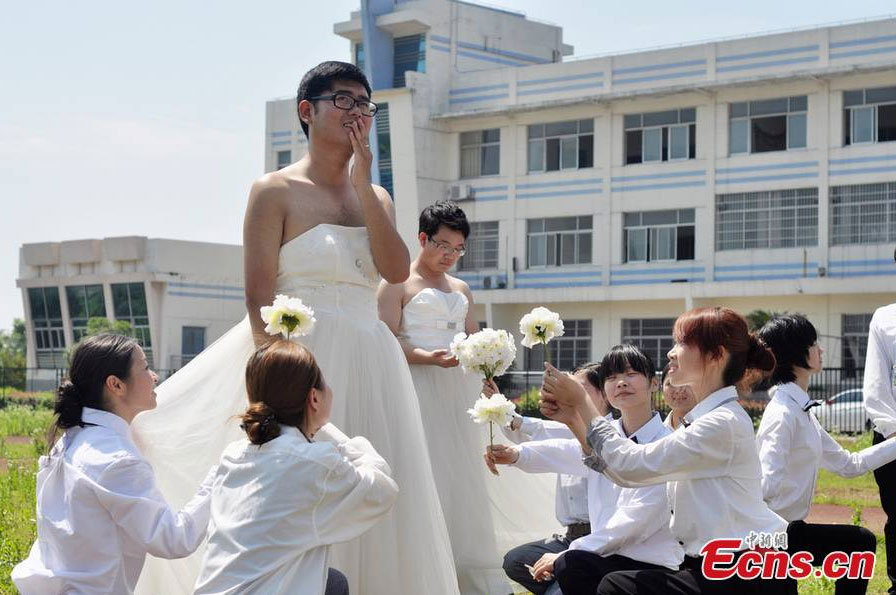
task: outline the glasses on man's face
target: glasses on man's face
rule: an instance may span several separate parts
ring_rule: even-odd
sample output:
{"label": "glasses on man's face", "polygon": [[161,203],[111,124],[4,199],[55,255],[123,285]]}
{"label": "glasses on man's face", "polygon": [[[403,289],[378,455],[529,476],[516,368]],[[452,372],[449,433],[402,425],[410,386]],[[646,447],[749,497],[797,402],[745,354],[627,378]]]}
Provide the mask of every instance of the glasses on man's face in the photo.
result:
{"label": "glasses on man's face", "polygon": [[339,109],[347,111],[351,110],[357,105],[362,116],[372,117],[378,112],[378,105],[370,101],[361,99],[356,99],[349,94],[344,92],[337,92],[329,95],[322,95],[309,98],[310,101],[321,100],[332,100],[334,106]]}
{"label": "glasses on man's face", "polygon": [[451,256],[455,255],[458,257],[464,256],[465,252],[465,247],[455,248],[448,244],[444,242],[430,238],[429,237],[429,242],[431,243],[439,249],[440,249],[445,256]]}

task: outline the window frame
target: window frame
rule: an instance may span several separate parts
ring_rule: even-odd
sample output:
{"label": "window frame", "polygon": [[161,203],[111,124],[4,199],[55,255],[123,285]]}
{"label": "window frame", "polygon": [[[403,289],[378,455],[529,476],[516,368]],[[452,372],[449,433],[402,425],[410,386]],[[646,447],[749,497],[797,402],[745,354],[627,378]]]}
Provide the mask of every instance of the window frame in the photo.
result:
{"label": "window frame", "polygon": [[[460,132],[459,137],[460,156],[459,163],[459,179],[464,180],[469,180],[490,177],[496,177],[500,176],[500,166],[501,128],[493,128]],[[497,148],[497,170],[493,173],[482,173],[484,161],[485,150],[491,147]],[[469,151],[474,149],[477,153],[477,164],[476,173],[464,172],[464,155],[465,149]],[[476,142],[464,143],[464,135],[470,133],[478,133],[479,137]],[[486,135],[490,132],[497,132],[497,139],[492,141],[486,141]]]}
{"label": "window frame", "polygon": [[[776,190],[716,194],[714,202],[715,215],[714,246],[716,252],[739,250],[803,248],[819,246],[819,195],[817,186]],[[792,231],[792,237],[784,235],[784,224],[792,218],[792,226],[785,229]],[[814,219],[814,225],[800,225],[800,221],[806,218]],[[732,234],[739,235],[740,240],[735,246]],[[755,242],[764,236],[767,240],[762,245]],[[814,210],[814,215],[806,212]],[[740,205],[735,204],[739,199]]]}
{"label": "window frame", "polygon": [[[652,112],[647,112],[623,115],[623,166],[649,163],[678,162],[696,159],[696,107],[690,107]],[[681,129],[687,129],[687,157],[672,157],[672,128]],[[656,132],[660,133],[659,159],[646,159],[648,144],[646,140],[646,132]],[[640,133],[640,161],[629,161],[629,133]],[[675,121],[644,125],[646,117],[658,118],[665,114],[671,115],[675,111]],[[639,120],[637,125],[626,123],[635,119]]]}
{"label": "window frame", "polygon": [[[527,125],[526,131],[527,153],[526,162],[527,174],[535,174],[569,170],[580,170],[594,167],[594,128],[593,119],[584,119],[545,123]],[[564,141],[575,140],[574,165],[564,166],[563,151]],[[558,154],[557,159],[558,169],[548,169],[548,141],[556,140]],[[552,125],[561,125],[575,123],[576,127],[576,132],[548,135],[546,128]],[[591,165],[582,165],[582,142],[585,137],[590,137],[591,149]],[[541,169],[532,169],[534,144],[540,146],[541,158]],[[539,136],[537,128],[542,128]]]}
{"label": "window frame", "polygon": [[[457,271],[468,271],[491,270],[499,268],[500,258],[500,220],[495,220],[470,222],[470,233],[465,242],[466,254],[458,260]],[[494,264],[491,266],[491,260],[486,261],[486,257],[481,255],[493,251],[491,247],[485,248],[481,245],[487,242],[494,242]]]}
{"label": "window frame", "polygon": [[[728,144],[728,156],[758,154],[775,152],[807,150],[808,146],[808,95],[797,95],[791,96],[729,103]],[[755,151],[753,145],[753,121],[759,119],[784,116],[785,120],[785,135],[784,148],[765,151]],[[792,146],[791,140],[791,120],[797,117],[803,117],[805,121],[804,129],[805,135],[802,146]],[[732,129],[736,123],[746,123],[746,151],[734,151],[732,148],[734,137]],[[751,113],[755,104],[766,102],[787,100],[787,107],[785,111],[773,111],[756,114]],[[732,116],[735,106],[746,106],[746,111],[744,115]],[[795,100],[801,100],[805,102],[805,108],[791,107]]]}
{"label": "window frame", "polygon": [[[580,216],[531,218],[526,220],[526,269],[543,269],[592,264],[593,238],[593,215],[582,215]],[[547,230],[547,221],[552,220],[567,219],[572,218],[576,220],[576,229]],[[575,261],[574,263],[563,263],[563,238],[573,237]],[[532,247],[533,241],[538,241],[544,239],[544,264],[532,264]],[[580,260],[582,249],[582,239],[584,235],[588,235],[589,248],[586,253],[588,260]],[[531,224],[538,221],[542,221],[542,230],[536,231],[530,231]],[[582,227],[584,221],[590,219],[588,227]],[[553,252],[549,249],[553,242]],[[549,256],[553,257],[550,263]]]}
{"label": "window frame", "polygon": [[[879,140],[880,107],[896,106],[896,98],[876,101],[868,101],[868,91],[886,91],[891,90],[896,95],[896,86],[886,86],[884,87],[868,87],[843,91],[843,108],[845,117],[844,124],[844,146],[875,144],[881,142],[896,142],[896,138],[883,141]],[[865,109],[871,109],[871,139],[855,142],[855,113]],[[847,94],[862,93],[861,103],[848,103]]]}
{"label": "window frame", "polygon": [[[666,209],[651,211],[636,211],[623,213],[623,264],[658,262],[682,262],[696,260],[696,216],[695,209]],[[675,230],[672,241],[674,256],[668,259],[659,259],[651,258],[651,250],[653,242],[653,231],[669,229]],[[642,223],[635,225],[627,225],[625,221],[627,215],[639,215],[642,220],[645,213],[656,213],[674,210],[676,218],[676,223],[658,223],[654,224]],[[693,228],[692,234],[694,242],[692,249],[693,258],[678,258],[679,228]],[[630,258],[632,244],[630,241],[632,232],[644,232],[643,247],[645,259],[637,260]],[[682,221],[682,217],[687,211],[691,212],[690,221]]]}

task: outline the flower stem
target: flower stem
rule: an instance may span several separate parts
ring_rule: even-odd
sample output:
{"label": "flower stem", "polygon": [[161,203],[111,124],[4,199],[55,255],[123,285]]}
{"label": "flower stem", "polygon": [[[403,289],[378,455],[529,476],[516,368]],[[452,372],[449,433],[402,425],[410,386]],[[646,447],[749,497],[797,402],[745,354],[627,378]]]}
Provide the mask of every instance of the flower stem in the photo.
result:
{"label": "flower stem", "polygon": [[489,421],[490,444],[490,445],[493,449],[494,444],[493,440],[494,438],[493,429],[493,422]]}
{"label": "flower stem", "polygon": [[543,343],[545,350],[545,362],[552,363],[551,361],[550,354],[550,349],[547,341],[544,341]]}

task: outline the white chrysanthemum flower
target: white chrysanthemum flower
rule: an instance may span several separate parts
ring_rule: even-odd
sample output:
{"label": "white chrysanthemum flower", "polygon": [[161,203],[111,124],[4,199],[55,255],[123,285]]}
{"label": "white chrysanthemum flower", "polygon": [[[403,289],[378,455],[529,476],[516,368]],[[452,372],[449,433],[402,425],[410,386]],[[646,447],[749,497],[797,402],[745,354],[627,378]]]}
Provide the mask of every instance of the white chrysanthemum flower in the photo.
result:
{"label": "white chrysanthemum flower", "polygon": [[521,342],[524,347],[531,348],[536,344],[541,343],[545,345],[551,340],[564,334],[564,327],[563,322],[560,318],[558,313],[553,312],[542,306],[535,308],[530,312],[522,317],[520,321],[520,333],[524,336]]}
{"label": "white chrysanthemum flower", "polygon": [[271,335],[281,334],[285,338],[289,339],[290,335],[304,336],[311,332],[316,322],[314,311],[303,303],[301,299],[278,294],[271,306],[265,306],[260,308],[261,319],[266,323],[265,331]]}
{"label": "white chrysanthemum flower", "polygon": [[475,423],[481,424],[488,423],[495,423],[502,427],[509,425],[512,420],[515,409],[515,405],[502,394],[496,393],[489,397],[482,395],[476,401],[473,408],[468,410],[468,412]]}
{"label": "white chrysanthemum flower", "polygon": [[503,375],[512,364],[515,358],[516,352],[515,344],[511,335],[505,331],[487,328],[468,336],[458,333],[453,339],[450,346],[451,353],[457,358],[460,364],[466,372],[472,372],[481,373],[488,379]]}

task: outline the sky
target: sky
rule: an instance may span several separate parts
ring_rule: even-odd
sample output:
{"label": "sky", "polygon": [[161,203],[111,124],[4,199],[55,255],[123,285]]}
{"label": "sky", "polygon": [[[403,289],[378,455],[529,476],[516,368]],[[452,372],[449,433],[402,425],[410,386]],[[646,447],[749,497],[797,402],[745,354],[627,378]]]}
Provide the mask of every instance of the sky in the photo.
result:
{"label": "sky", "polygon": [[[263,172],[265,101],[292,95],[304,71],[326,59],[349,60],[349,42],[333,34],[333,23],[349,19],[359,0],[280,0],[234,1],[158,0],[144,3],[90,0],[4,1],[0,38],[0,329],[11,329],[13,317],[23,317],[21,292],[15,286],[21,244],[126,235],[231,243],[241,242],[241,221],[249,186]],[[599,54],[882,16],[896,12],[891,0],[870,0],[845,3],[758,0],[742,3],[699,0],[677,3],[655,0],[610,3],[604,0],[509,0],[488,5],[524,12],[527,16],[564,27],[564,42],[574,45],[576,56]]]}

